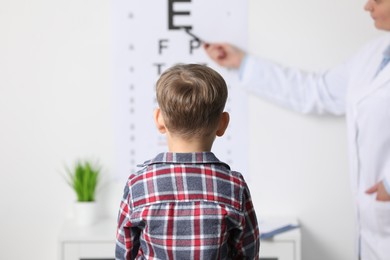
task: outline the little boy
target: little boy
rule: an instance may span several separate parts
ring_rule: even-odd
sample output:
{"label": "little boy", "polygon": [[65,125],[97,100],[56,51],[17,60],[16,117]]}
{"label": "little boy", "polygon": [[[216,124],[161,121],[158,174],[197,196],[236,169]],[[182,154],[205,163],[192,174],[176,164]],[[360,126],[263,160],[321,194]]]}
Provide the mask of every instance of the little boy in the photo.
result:
{"label": "little boy", "polygon": [[203,65],[190,64],[186,65],[177,65],[165,71],[157,82],[156,93],[159,106],[154,113],[155,122],[159,132],[166,135],[169,152],[161,153],[151,160],[144,163],[142,169],[129,177],[119,211],[116,250],[116,259],[258,259],[259,249],[259,232],[255,213],[248,188],[241,174],[230,170],[228,165],[218,160],[211,150],[215,138],[224,134],[229,122],[229,114],[224,109],[228,93],[225,81],[217,72]]}

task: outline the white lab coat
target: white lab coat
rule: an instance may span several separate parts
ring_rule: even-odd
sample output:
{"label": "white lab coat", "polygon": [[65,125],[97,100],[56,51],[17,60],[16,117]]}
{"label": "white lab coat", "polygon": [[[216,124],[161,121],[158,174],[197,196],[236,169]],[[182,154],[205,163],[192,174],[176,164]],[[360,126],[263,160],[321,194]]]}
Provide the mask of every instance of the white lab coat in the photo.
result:
{"label": "white lab coat", "polygon": [[362,260],[390,260],[390,202],[377,202],[374,195],[368,195],[364,192],[376,183],[384,179],[390,184],[390,63],[375,77],[378,68],[383,56],[383,52],[390,43],[390,35],[385,36],[374,41],[369,44],[348,61],[323,73],[307,73],[296,69],[284,67],[266,60],[249,56],[245,60],[241,70],[242,85],[249,91],[279,104],[303,113],[308,113],[342,115],[346,114],[347,123],[350,167],[353,194],[357,202],[356,208],[359,251]]}

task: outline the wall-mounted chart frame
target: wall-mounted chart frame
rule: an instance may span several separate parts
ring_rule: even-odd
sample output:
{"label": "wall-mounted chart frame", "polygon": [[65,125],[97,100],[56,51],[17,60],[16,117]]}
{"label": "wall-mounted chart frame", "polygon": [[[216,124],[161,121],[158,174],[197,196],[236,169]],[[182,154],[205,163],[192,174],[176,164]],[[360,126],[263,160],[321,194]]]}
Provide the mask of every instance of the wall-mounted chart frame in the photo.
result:
{"label": "wall-mounted chart frame", "polygon": [[247,41],[247,0],[113,0],[113,61],[114,65],[113,78],[113,87],[114,121],[116,169],[118,178],[122,180],[128,177],[131,172],[138,170],[136,165],[152,158],[160,152],[167,151],[165,137],[158,132],[153,121],[153,111],[157,106],[155,98],[155,84],[161,72],[173,65],[179,63],[198,63],[207,65],[219,71],[227,82],[229,90],[229,96],[225,111],[230,112],[231,120],[229,127],[224,136],[216,139],[212,150],[219,159],[229,164],[233,170],[239,171],[248,177],[247,170],[248,133],[247,116],[247,96],[240,88],[238,82],[238,72],[224,69],[212,62],[205,53],[202,46],[202,41],[211,42],[230,42],[241,48],[246,49]]}

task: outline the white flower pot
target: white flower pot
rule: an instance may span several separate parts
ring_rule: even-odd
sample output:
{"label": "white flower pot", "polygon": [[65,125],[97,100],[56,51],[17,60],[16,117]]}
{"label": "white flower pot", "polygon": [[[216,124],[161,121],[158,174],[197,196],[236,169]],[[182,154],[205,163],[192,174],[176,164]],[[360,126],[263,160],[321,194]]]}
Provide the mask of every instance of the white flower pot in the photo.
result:
{"label": "white flower pot", "polygon": [[96,202],[76,202],[74,205],[74,212],[76,223],[81,226],[89,226],[95,224],[98,219],[98,215],[97,204]]}

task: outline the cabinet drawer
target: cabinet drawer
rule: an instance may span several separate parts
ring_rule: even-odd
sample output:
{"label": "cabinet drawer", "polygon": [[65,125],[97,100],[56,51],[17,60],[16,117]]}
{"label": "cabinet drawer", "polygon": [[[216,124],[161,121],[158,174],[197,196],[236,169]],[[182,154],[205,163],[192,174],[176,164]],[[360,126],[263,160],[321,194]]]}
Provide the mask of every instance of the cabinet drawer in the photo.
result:
{"label": "cabinet drawer", "polygon": [[261,241],[260,250],[260,260],[298,260],[294,258],[296,253],[295,250],[295,244],[293,241],[287,242],[280,242],[272,241],[274,242]]}
{"label": "cabinet drawer", "polygon": [[69,242],[63,243],[62,258],[64,260],[114,260],[115,245],[111,243],[99,242],[87,243],[89,242],[78,243],[74,243]]}

